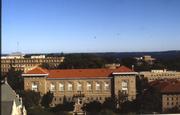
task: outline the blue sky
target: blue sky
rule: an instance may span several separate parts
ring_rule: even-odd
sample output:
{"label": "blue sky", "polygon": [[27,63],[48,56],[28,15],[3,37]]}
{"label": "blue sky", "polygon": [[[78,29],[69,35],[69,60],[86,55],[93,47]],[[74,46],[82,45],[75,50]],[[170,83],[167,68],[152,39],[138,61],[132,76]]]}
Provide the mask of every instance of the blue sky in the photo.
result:
{"label": "blue sky", "polygon": [[176,50],[180,50],[180,0],[2,0],[2,53],[9,53],[19,51],[25,53],[37,53],[80,52],[120,52],[143,51],[155,51]]}

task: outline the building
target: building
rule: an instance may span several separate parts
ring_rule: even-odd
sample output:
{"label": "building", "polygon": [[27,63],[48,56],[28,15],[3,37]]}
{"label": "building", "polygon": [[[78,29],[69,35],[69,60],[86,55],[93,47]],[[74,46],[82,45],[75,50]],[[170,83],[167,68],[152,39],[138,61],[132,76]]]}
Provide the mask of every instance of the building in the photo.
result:
{"label": "building", "polygon": [[17,70],[27,71],[33,68],[34,67],[41,65],[43,63],[47,63],[52,66],[55,67],[57,67],[62,61],[63,63],[64,57],[45,57],[45,55],[41,55],[37,56],[26,57],[23,55],[10,55],[8,56],[2,56],[1,59],[1,72],[2,74],[7,73],[10,68],[13,67],[14,67],[16,71]]}
{"label": "building", "polygon": [[19,95],[17,95],[13,89],[6,83],[2,83],[4,84],[1,84],[1,115],[27,115],[26,109],[25,108],[22,102],[22,98],[19,97]]}
{"label": "building", "polygon": [[137,64],[140,65],[141,65],[145,62],[151,65],[155,63],[153,62],[157,59],[151,57],[150,55],[145,55],[141,57],[135,57],[133,58],[137,60]]}
{"label": "building", "polygon": [[145,71],[139,72],[139,75],[142,77],[147,78],[149,82],[152,81],[162,79],[175,79],[180,80],[180,72],[174,71],[168,71],[165,69],[163,70],[157,70]]}
{"label": "building", "polygon": [[51,70],[43,69],[39,67],[33,69],[21,75],[24,77],[24,89],[27,90],[31,90],[38,91],[42,94],[44,94],[49,91],[53,92],[55,97],[54,96],[53,102],[51,106],[53,106],[59,103],[63,103],[64,95],[70,102],[75,97],[80,94],[82,94],[87,102],[95,100],[102,102],[108,97],[114,96],[118,96],[119,91],[120,91],[128,95],[127,98],[128,100],[132,100],[136,98],[136,83],[135,78],[137,74],[138,73],[124,66],[120,66],[119,68],[113,69],[104,68],[96,69],[77,69]]}
{"label": "building", "polygon": [[158,80],[150,82],[150,85],[154,87],[159,89],[161,94],[162,104],[162,111],[164,112],[174,107],[180,108],[180,81],[173,79],[168,79],[164,80]]}
{"label": "building", "polygon": [[120,67],[120,64],[114,63],[110,64],[105,64],[105,68],[106,68],[114,69]]}

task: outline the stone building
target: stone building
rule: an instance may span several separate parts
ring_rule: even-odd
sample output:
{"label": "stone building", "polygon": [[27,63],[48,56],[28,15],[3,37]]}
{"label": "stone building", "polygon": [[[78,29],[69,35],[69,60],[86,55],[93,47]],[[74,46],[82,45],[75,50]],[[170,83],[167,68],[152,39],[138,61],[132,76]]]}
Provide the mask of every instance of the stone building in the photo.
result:
{"label": "stone building", "polygon": [[104,68],[96,69],[72,69],[56,70],[49,70],[38,67],[23,74],[22,75],[24,78],[24,89],[27,90],[32,90],[40,92],[42,94],[44,94],[49,91],[53,92],[55,97],[54,97],[52,105],[53,106],[59,103],[63,102],[64,95],[66,97],[68,101],[72,101],[75,96],[79,94],[80,94],[84,95],[85,99],[87,102],[95,100],[102,102],[108,97],[115,96],[117,96],[119,91],[121,91],[127,94],[128,95],[127,99],[132,100],[136,98],[136,85],[135,76],[138,74],[125,66],[120,66],[119,68],[113,69]]}
{"label": "stone building", "polygon": [[21,99],[17,93],[16,95],[16,93],[7,83],[6,81],[5,83],[1,84],[1,115],[27,115],[27,112],[24,105],[23,106],[22,97]]}
{"label": "stone building", "polygon": [[163,79],[175,79],[180,80],[180,72],[174,71],[168,71],[165,69],[163,70],[157,70],[145,71],[139,72],[139,75],[142,77],[147,78],[149,82],[156,80]]}
{"label": "stone building", "polygon": [[43,63],[49,63],[47,64],[51,65],[55,67],[58,66],[62,61],[63,63],[64,57],[45,57],[45,55],[34,56],[28,57],[24,57],[24,55],[10,55],[8,56],[2,56],[1,59],[1,73],[3,74],[7,73],[10,68],[13,67],[14,67],[16,71],[17,70],[27,71],[33,68],[34,67],[41,65]]}
{"label": "stone building", "polygon": [[173,79],[167,79],[165,80],[158,80],[150,82],[150,85],[159,89],[161,94],[162,104],[162,111],[164,112],[174,107],[180,108],[180,81]]}

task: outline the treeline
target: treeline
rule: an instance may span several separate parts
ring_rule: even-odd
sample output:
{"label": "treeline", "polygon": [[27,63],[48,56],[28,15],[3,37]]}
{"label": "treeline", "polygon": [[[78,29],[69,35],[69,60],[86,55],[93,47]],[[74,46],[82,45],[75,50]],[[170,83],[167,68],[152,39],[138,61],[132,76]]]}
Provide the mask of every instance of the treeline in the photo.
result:
{"label": "treeline", "polygon": [[103,55],[87,53],[77,53],[73,54],[62,54],[65,56],[65,60],[56,68],[52,67],[49,63],[49,65],[45,63],[41,65],[43,66],[42,67],[50,69],[71,69],[88,68],[104,68],[105,66],[105,64],[116,63],[123,65],[124,65],[130,68],[131,68],[133,64],[134,66],[135,71],[147,71],[153,69],[162,69],[175,70],[180,71],[180,56],[171,57],[167,58],[167,57],[156,58],[156,59],[153,64],[150,64],[146,62],[141,61],[143,62],[141,64],[137,64],[140,63],[133,57],[129,57],[119,58],[115,56],[109,55]]}

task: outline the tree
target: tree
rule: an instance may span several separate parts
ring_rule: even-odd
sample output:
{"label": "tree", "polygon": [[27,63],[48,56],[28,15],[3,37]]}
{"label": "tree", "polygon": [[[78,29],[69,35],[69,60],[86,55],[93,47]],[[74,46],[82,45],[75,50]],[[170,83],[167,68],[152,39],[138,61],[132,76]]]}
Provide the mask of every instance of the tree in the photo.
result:
{"label": "tree", "polygon": [[159,90],[160,89],[157,89],[153,87],[149,87],[142,95],[142,99],[140,103],[141,104],[141,108],[139,109],[143,110],[141,112],[145,113],[160,112],[161,112],[161,105],[162,107],[161,103],[162,105],[161,94]]}
{"label": "tree", "polygon": [[43,95],[41,102],[41,105],[47,108],[49,108],[49,104],[52,103],[53,97],[54,97],[53,92],[52,94],[49,90],[47,93]]}
{"label": "tree", "polygon": [[122,58],[121,60],[121,64],[126,66],[130,68],[133,66],[131,65],[136,65],[137,62],[136,59],[128,57],[126,58]]}
{"label": "tree", "polygon": [[102,108],[102,104],[100,102],[96,101],[92,101],[92,102],[85,104],[84,105],[82,108],[84,111],[91,112],[95,114],[96,113],[100,112]]}
{"label": "tree", "polygon": [[106,62],[104,59],[95,55],[89,54],[68,54],[70,55],[66,55],[66,57],[64,61],[64,62],[61,63],[58,67],[58,68],[63,69],[71,69],[75,68],[73,69],[88,68],[100,68],[104,67],[104,66]]}
{"label": "tree", "polygon": [[36,92],[31,90],[26,90],[28,91],[21,92],[20,96],[22,97],[23,101],[24,104],[26,108],[35,107],[35,106],[39,106],[41,97],[40,94],[40,92]]}
{"label": "tree", "polygon": [[178,106],[174,106],[176,107],[170,108],[164,111],[166,112],[163,113],[172,113],[170,114],[175,113],[180,113],[180,108]]}
{"label": "tree", "polygon": [[[62,111],[72,111],[74,108],[74,104],[76,103],[68,101],[67,100],[66,96],[64,96],[63,99],[63,103],[61,103],[52,108],[51,107],[51,111],[56,113]],[[61,112],[61,114],[62,114],[62,113]]]}
{"label": "tree", "polygon": [[116,108],[116,104],[115,99],[114,99],[110,97],[108,98],[106,98],[102,105],[103,110],[104,109],[108,109],[114,111]]}
{"label": "tree", "polygon": [[121,110],[122,108],[122,104],[126,101],[128,100],[128,95],[126,94],[127,93],[119,90],[118,92],[117,101],[117,109]]}
{"label": "tree", "polygon": [[7,81],[8,83],[12,88],[14,90],[17,92],[24,89],[24,80],[22,76],[21,77],[22,71],[18,70],[20,71],[15,71],[15,68],[11,67],[8,72],[7,75]]}

